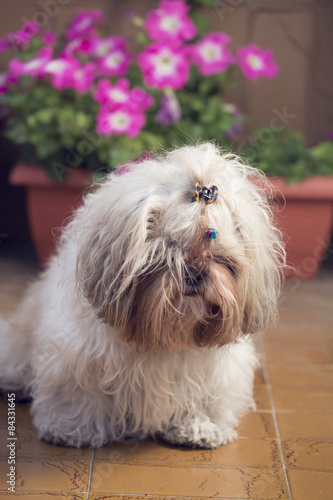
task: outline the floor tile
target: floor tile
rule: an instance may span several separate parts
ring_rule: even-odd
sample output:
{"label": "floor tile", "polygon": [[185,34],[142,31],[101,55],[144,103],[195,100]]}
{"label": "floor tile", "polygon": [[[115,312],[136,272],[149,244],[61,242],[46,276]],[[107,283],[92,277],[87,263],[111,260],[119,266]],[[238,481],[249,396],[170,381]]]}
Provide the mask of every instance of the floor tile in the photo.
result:
{"label": "floor tile", "polygon": [[273,364],[268,364],[268,373],[271,384],[275,387],[285,387],[307,389],[313,390],[314,389],[333,389],[333,365],[321,365],[311,366],[293,365],[287,366],[280,364],[279,365]]}
{"label": "floor tile", "polygon": [[[39,439],[37,431],[35,428],[27,428],[23,427],[17,429],[15,435],[16,439],[16,453],[17,457],[73,457],[91,459],[92,450],[88,448],[80,449],[53,445]],[[7,428],[0,428],[0,456],[7,456],[7,452],[6,447],[8,435]]]}
{"label": "floor tile", "polygon": [[283,452],[287,469],[294,468],[299,468],[317,470],[328,470],[333,471],[333,438],[331,442],[312,441],[286,440],[282,442]]}
{"label": "floor tile", "polygon": [[265,334],[264,341],[265,346],[273,344],[274,345],[279,344],[283,345],[286,350],[289,346],[297,349],[297,346],[311,347],[314,346],[314,334],[315,336],[315,345],[323,347],[329,345],[332,340],[332,334],[331,336],[332,326],[330,325],[324,325],[318,322],[312,327],[308,325],[305,326],[299,325],[292,316],[289,321],[284,324],[280,322],[276,327]]}
{"label": "floor tile", "polygon": [[[333,496],[333,458],[333,318],[331,307],[333,286],[332,274],[327,273],[312,281],[299,283],[283,298],[280,323],[265,335],[263,344],[269,377],[275,402],[285,462],[290,480],[293,500],[327,500]],[[90,500],[205,500],[212,497],[223,500],[246,499],[265,500],[290,499],[282,468],[269,394],[262,371],[258,369],[255,379],[255,396],[258,411],[249,413],[240,420],[238,440],[217,450],[192,450],[149,441],[145,443],[134,441],[127,446],[110,446],[96,451]],[[34,500],[86,500],[90,465],[91,450],[79,450],[54,446],[38,440],[36,430],[32,428],[29,404],[16,403],[17,438],[17,494],[0,491],[0,498],[28,497]],[[1,289],[0,294],[0,312],[7,315],[14,310],[28,282],[36,271],[31,267],[4,261],[0,258]],[[0,456],[0,489],[6,489],[7,453],[4,449],[7,432],[7,402],[0,397]],[[3,279],[7,284],[3,288]]]}
{"label": "floor tile", "polygon": [[9,492],[0,492],[0,498],[9,498],[13,499],[18,498],[28,497],[29,500],[86,500],[86,493],[74,493],[70,492],[66,493],[52,492],[39,492],[19,491],[21,492],[16,491],[15,493]]}
{"label": "floor tile", "polygon": [[[16,402],[16,426],[32,426],[32,417],[30,413],[30,405],[26,403],[22,403]],[[0,398],[0,426],[7,426],[7,422],[8,408],[7,402],[2,395]]]}
{"label": "floor tile", "polygon": [[192,497],[247,498],[254,498],[259,500],[278,499],[285,500],[289,499],[283,472],[281,470],[238,467],[232,468],[228,467],[178,466],[171,467],[152,465],[148,468],[144,465],[113,464],[101,461],[94,461],[91,488],[91,493],[104,492],[102,493],[149,495],[174,495]]}
{"label": "floor tile", "polygon": [[278,411],[292,411],[326,413],[333,412],[333,392],[328,390],[313,390],[285,388],[275,387],[273,386],[272,390],[276,409]]}
{"label": "floor tile", "polygon": [[[169,496],[143,495],[113,495],[102,493],[98,493],[89,495],[89,500],[211,500],[211,497],[195,496],[196,497],[182,496]],[[235,500],[235,497],[231,498],[222,497],[214,497],[215,500]]]}
{"label": "floor tile", "polygon": [[[16,491],[26,491],[51,491],[82,492],[87,490],[90,460],[68,459],[63,459],[23,458],[16,459]],[[8,468],[7,459],[0,459],[0,490],[7,490],[7,480]]]}
{"label": "floor tile", "polygon": [[257,411],[259,412],[250,412],[246,415],[241,418],[240,423],[238,429],[238,433],[240,437],[258,438],[276,438],[276,433],[273,419],[271,413]]}
{"label": "floor tile", "polygon": [[[143,495],[113,495],[102,493],[98,493],[89,495],[89,500],[211,500],[211,497],[195,496],[197,497],[181,496],[169,496]],[[229,498],[218,496],[220,497],[214,497],[214,499],[219,500],[235,500],[235,498]]]}
{"label": "floor tile", "polygon": [[319,346],[314,342],[310,345],[300,345],[298,341],[296,345],[289,345],[286,349],[286,345],[280,342],[278,343],[273,343],[265,344],[265,353],[268,364],[275,363],[286,365],[311,364],[333,364],[333,343],[321,346]]}
{"label": "floor tile", "polygon": [[333,434],[333,414],[301,413],[280,413],[277,413],[277,417],[280,434],[282,439],[300,439],[325,440],[332,440]]}
{"label": "floor tile", "polygon": [[146,441],[138,444],[137,448],[134,452],[129,446],[123,445],[117,445],[103,448],[95,451],[95,460],[105,460],[109,462],[140,463],[181,464],[204,465],[243,466],[262,468],[281,468],[282,464],[280,459],[277,441],[273,440],[247,439],[240,438],[234,442],[214,450],[194,450],[157,443],[153,441]]}
{"label": "floor tile", "polygon": [[257,370],[256,372],[254,384],[254,397],[257,410],[271,410],[271,405],[268,390],[261,370]]}
{"label": "floor tile", "polygon": [[288,470],[288,476],[293,500],[328,500],[332,498],[333,486],[333,474],[326,472],[322,472],[303,470]]}
{"label": "floor tile", "polygon": [[254,391],[254,398],[256,406],[256,410],[258,411],[263,410],[267,411],[271,411],[271,405],[268,390],[266,385],[262,385],[260,386],[255,386]]}

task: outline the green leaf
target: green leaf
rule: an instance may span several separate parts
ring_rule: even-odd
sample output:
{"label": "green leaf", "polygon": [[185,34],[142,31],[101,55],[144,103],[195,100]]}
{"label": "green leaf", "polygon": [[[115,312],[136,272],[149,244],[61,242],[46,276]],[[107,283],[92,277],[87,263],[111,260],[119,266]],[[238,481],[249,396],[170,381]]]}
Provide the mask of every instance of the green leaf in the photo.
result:
{"label": "green leaf", "polygon": [[110,160],[110,165],[114,166],[120,164],[125,163],[133,159],[132,152],[132,151],[127,149],[120,146],[119,147],[115,146],[114,146],[110,152],[110,156],[111,162]]}
{"label": "green leaf", "polygon": [[39,158],[43,159],[55,153],[59,150],[59,143],[57,139],[48,138],[44,138],[40,143],[36,144],[36,152]]}
{"label": "green leaf", "polygon": [[196,12],[194,12],[191,16],[198,29],[201,35],[202,34],[206,34],[209,30],[209,23],[207,17],[203,15]]}
{"label": "green leaf", "polygon": [[25,124],[21,122],[16,121],[14,122],[14,119],[7,128],[6,132],[5,133],[6,137],[10,139],[14,142],[18,144],[25,144],[27,141],[28,136],[27,135],[27,130]]}

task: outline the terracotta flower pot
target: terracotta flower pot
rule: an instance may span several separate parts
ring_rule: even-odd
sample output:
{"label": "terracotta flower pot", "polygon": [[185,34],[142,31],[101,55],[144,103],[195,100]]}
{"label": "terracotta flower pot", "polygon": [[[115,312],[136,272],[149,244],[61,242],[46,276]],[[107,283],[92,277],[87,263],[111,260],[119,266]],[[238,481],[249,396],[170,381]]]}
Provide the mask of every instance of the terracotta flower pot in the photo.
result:
{"label": "terracotta flower pot", "polygon": [[[297,184],[287,185],[283,178],[270,179],[275,191],[275,202],[279,209],[276,215],[277,222],[284,235],[287,249],[287,262],[293,268],[286,272],[287,277],[298,277],[302,279],[308,279],[314,277],[327,250],[333,222],[333,178],[323,177],[314,177]],[[32,236],[40,263],[44,264],[54,250],[56,237],[60,232],[56,230],[62,227],[75,208],[81,203],[81,196],[83,192],[89,185],[90,172],[79,169],[72,170],[64,183],[57,183],[49,180],[42,169],[36,166],[19,163],[14,168],[10,177],[11,184],[25,185],[27,189],[27,196],[28,212]]]}
{"label": "terracotta flower pot", "polygon": [[270,180],[275,190],[275,199],[278,209],[276,216],[277,223],[283,233],[286,245],[287,255],[287,262],[292,268],[286,272],[287,277],[297,277],[301,279],[309,279],[315,276],[326,253],[329,245],[333,222],[333,177],[311,177],[299,183],[287,185],[283,178],[271,178]]}
{"label": "terracotta flower pot", "polygon": [[76,208],[82,203],[82,195],[84,191],[89,185],[89,180],[91,176],[91,172],[81,169],[74,169],[69,172],[65,181],[60,183],[52,181],[48,178],[42,168],[37,166],[24,163],[18,163],[12,171],[9,178],[9,182],[14,185],[24,185],[26,188],[26,193],[28,217],[31,234],[34,244],[39,262],[43,266],[54,251],[57,238],[60,234],[60,230],[66,223],[68,219]]}

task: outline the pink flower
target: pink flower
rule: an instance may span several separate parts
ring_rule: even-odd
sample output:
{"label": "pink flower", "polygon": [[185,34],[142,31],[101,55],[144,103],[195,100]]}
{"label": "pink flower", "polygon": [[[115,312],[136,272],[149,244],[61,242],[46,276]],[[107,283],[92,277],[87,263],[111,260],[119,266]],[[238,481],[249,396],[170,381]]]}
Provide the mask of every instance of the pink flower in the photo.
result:
{"label": "pink flower", "polygon": [[46,47],[41,49],[37,55],[33,58],[27,61],[22,61],[18,59],[13,59],[9,64],[9,69],[11,74],[17,77],[27,75],[34,77],[41,77],[44,71],[46,64],[51,60],[53,53],[52,48]]}
{"label": "pink flower", "polygon": [[94,99],[102,105],[107,105],[111,109],[118,106],[122,106],[128,103],[130,99],[129,82],[127,79],[123,78],[117,81],[114,85],[107,79],[102,79],[98,81],[97,86],[97,91],[93,95]]}
{"label": "pink flower", "polygon": [[40,25],[36,21],[32,20],[28,20],[23,26],[21,30],[7,34],[0,42],[0,52],[10,47],[22,49],[21,48],[29,44],[33,37],[40,33],[41,29]]}
{"label": "pink flower", "polygon": [[92,44],[92,39],[89,37],[78,37],[74,39],[69,41],[66,45],[64,49],[64,53],[71,54],[78,53],[86,55],[89,55],[91,50]]}
{"label": "pink flower", "polygon": [[145,111],[154,104],[154,98],[143,89],[144,88],[139,87],[135,87],[131,90],[130,95],[130,99],[129,104],[130,108],[134,109],[138,111]]}
{"label": "pink flower", "polygon": [[64,53],[61,57],[52,60],[47,63],[44,68],[44,74],[51,76],[52,85],[59,90],[70,87],[73,83],[72,75],[81,67],[79,61],[72,56]]}
{"label": "pink flower", "polygon": [[43,43],[47,45],[54,45],[56,42],[56,35],[55,33],[51,31],[46,31],[48,32],[45,32],[42,38]]}
{"label": "pink flower", "polygon": [[188,81],[190,64],[189,63],[187,50],[181,47],[177,44],[167,43],[156,43],[147,47],[138,57],[138,63],[143,75],[144,80],[147,85],[158,89],[162,89],[169,87],[176,89],[182,88]]}
{"label": "pink flower", "polygon": [[223,33],[211,33],[206,35],[197,43],[192,46],[191,51],[193,62],[198,65],[198,69],[201,74],[207,76],[226,71],[229,65],[235,62],[235,59],[227,46],[231,40],[229,36]]}
{"label": "pink flower", "polygon": [[97,130],[100,135],[109,135],[114,134],[118,135],[125,134],[129,137],[132,138],[136,137],[140,132],[144,125],[146,120],[144,113],[138,112],[133,113],[131,110],[125,109],[117,109],[109,111],[109,110],[102,109],[97,117]]}
{"label": "pink flower", "polygon": [[197,29],[194,23],[188,15],[189,8],[183,0],[162,0],[158,9],[149,12],[144,25],[148,35],[151,39],[159,41],[172,40],[178,40],[180,41],[193,39],[197,33]]}
{"label": "pink flower", "polygon": [[115,135],[125,134],[132,138],[136,137],[140,132],[145,123],[146,119],[144,111],[153,104],[154,100],[145,90],[139,87],[130,88],[130,83],[126,78],[121,78],[114,85],[107,79],[100,80],[97,85],[97,90],[93,96],[101,105],[100,111],[97,117],[97,132],[103,135],[117,134]]}
{"label": "pink flower", "polygon": [[105,75],[116,77],[116,76],[120,76],[126,74],[131,57],[123,48],[116,48],[110,52],[106,55],[98,60],[101,69]]}
{"label": "pink flower", "polygon": [[16,83],[17,79],[17,78],[9,73],[8,73],[2,72],[4,73],[0,73],[0,94],[6,93],[8,89],[8,88],[11,84]]}
{"label": "pink flower", "polygon": [[72,20],[66,33],[66,37],[69,39],[74,39],[80,36],[94,33],[95,29],[97,23],[100,23],[105,21],[103,14],[100,10],[80,10],[74,19]]}
{"label": "pink flower", "polygon": [[75,69],[71,75],[68,81],[68,86],[73,87],[76,91],[80,93],[84,93],[91,89],[92,85],[93,85],[96,72],[96,67],[94,63],[88,63]]}
{"label": "pink flower", "polygon": [[238,54],[239,66],[246,77],[251,80],[255,80],[259,77],[272,78],[276,76],[279,70],[278,66],[274,60],[274,53],[270,50],[262,50],[257,46],[253,44],[238,49],[237,54]]}
{"label": "pink flower", "polygon": [[129,109],[135,112],[141,112],[146,110],[154,103],[154,99],[143,89],[139,87],[130,88],[130,82],[125,78],[121,78],[113,85],[108,79],[102,79],[98,82],[96,91],[93,96],[95,100],[101,104],[104,108],[109,110],[116,109]]}
{"label": "pink flower", "polygon": [[95,36],[91,40],[90,54],[95,57],[100,58],[104,57],[109,53],[117,49],[125,51],[126,47],[126,40],[122,37],[118,36],[114,36],[103,38]]}
{"label": "pink flower", "polygon": [[7,36],[0,40],[0,53],[6,50],[11,47],[11,44],[7,37]]}
{"label": "pink flower", "polygon": [[40,24],[33,20],[28,20],[23,26],[22,30],[18,31],[19,32],[14,33],[14,38],[18,41],[18,45],[25,45],[29,43],[33,37],[40,33],[41,29]]}

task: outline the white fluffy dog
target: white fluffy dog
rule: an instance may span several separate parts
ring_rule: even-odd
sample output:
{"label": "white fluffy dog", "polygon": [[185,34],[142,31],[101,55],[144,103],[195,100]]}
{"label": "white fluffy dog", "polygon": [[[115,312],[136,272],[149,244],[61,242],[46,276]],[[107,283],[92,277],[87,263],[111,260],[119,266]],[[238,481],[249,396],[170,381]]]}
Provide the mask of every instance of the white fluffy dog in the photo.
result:
{"label": "white fluffy dog", "polygon": [[87,196],[62,235],[58,250],[39,280],[29,288],[25,299],[14,316],[0,327],[0,385],[7,390],[23,390],[32,396],[33,421],[41,438],[57,444],[98,447],[130,437],[159,437],[169,442],[195,447],[214,448],[231,441],[237,436],[235,429],[241,416],[253,405],[253,376],[258,360],[253,344],[253,334],[263,331],[276,312],[284,255],[278,232],[272,223],[271,210],[261,188],[263,176],[256,170],[243,164],[233,155],[221,155],[216,147],[208,143],[193,147],[183,147],[160,158],[147,160],[129,166],[129,173],[110,173],[105,182]]}

